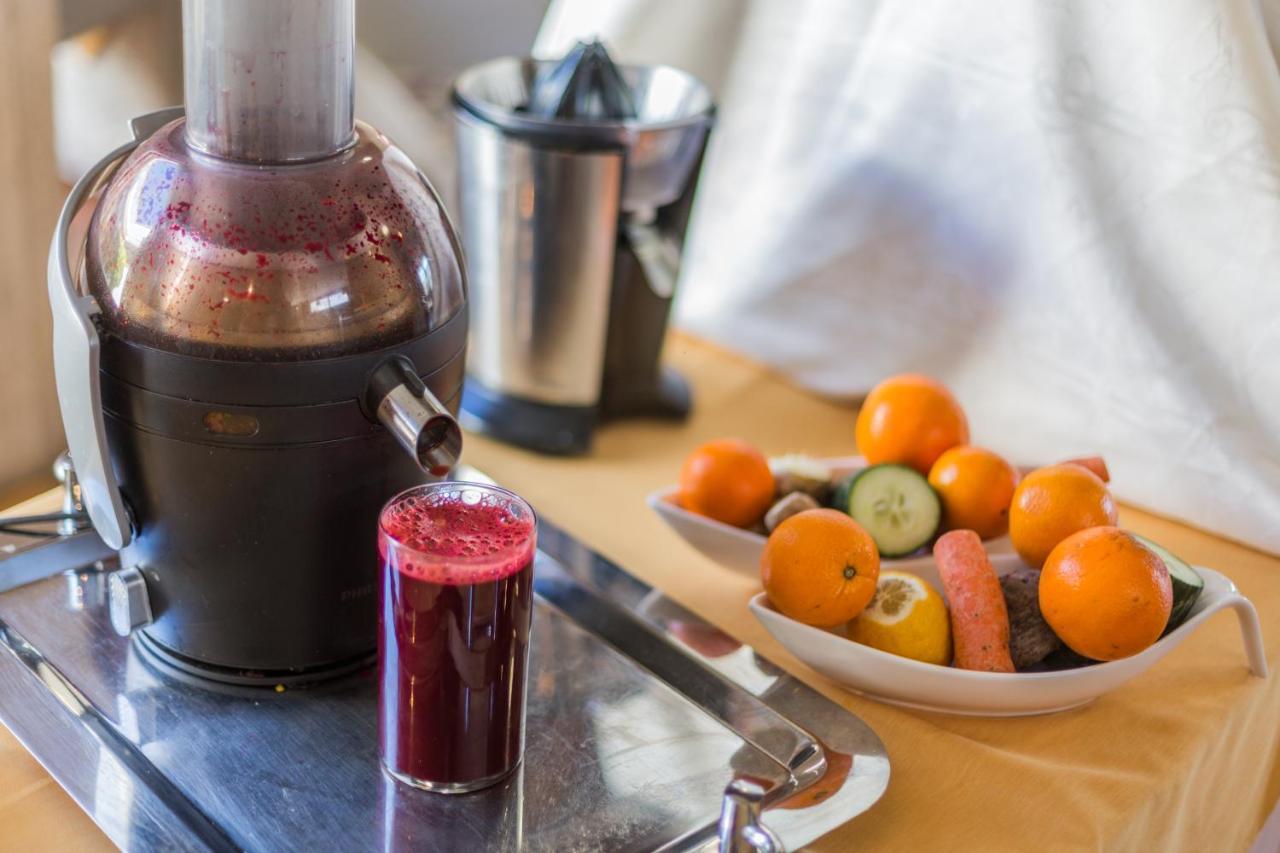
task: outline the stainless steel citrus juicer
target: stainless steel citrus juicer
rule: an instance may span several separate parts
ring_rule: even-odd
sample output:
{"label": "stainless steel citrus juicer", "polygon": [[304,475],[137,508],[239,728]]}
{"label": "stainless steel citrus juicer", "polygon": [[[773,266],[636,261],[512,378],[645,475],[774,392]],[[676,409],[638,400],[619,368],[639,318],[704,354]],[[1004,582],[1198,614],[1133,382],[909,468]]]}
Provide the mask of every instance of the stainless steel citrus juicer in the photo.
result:
{"label": "stainless steel citrus juicer", "polygon": [[601,43],[580,44],[559,62],[504,57],[475,67],[461,74],[453,89],[458,147],[460,225],[471,273],[472,325],[468,382],[462,409],[469,425],[513,443],[550,453],[580,453],[589,449],[596,424],[606,419],[637,416],[683,418],[690,409],[690,393],[682,378],[659,364],[698,167],[715,111],[709,91],[694,77],[671,67],[614,65]]}

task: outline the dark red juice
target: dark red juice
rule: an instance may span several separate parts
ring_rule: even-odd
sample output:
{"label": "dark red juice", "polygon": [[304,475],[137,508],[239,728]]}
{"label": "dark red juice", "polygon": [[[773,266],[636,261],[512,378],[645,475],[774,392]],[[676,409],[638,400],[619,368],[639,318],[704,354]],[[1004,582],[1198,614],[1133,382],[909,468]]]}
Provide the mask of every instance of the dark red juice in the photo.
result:
{"label": "dark red juice", "polygon": [[470,790],[498,780],[516,766],[522,753],[527,655],[532,603],[532,562],[536,539],[534,514],[522,500],[501,490],[467,484],[439,484],[411,490],[393,500],[382,512],[379,541],[384,564],[380,589],[380,733],[383,763],[399,779],[437,790]]}

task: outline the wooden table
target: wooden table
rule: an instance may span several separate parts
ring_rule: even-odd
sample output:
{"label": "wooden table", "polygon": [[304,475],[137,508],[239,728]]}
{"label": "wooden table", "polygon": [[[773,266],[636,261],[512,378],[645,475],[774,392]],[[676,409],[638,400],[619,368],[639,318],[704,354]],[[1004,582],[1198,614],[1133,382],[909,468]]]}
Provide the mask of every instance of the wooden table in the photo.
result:
{"label": "wooden table", "polygon": [[[1217,615],[1150,672],[1086,708],[1045,717],[1001,720],[965,718],[905,710],[854,695],[804,667],[771,639],[744,606],[758,584],[706,560],[666,529],[643,504],[646,493],[674,480],[682,457],[699,441],[731,434],[753,441],[770,454],[801,450],[821,456],[852,453],[854,409],[805,394],[750,363],[678,336],[669,345],[671,361],[694,381],[698,411],[686,425],[631,421],[604,430],[591,457],[551,460],[469,435],[466,459],[530,499],[540,513],[812,684],[865,719],[883,738],[893,763],[893,779],[882,802],[813,846],[822,850],[1001,850],[1098,848],[1112,850],[1246,850],[1280,795],[1280,679],[1252,679],[1247,673],[1233,616]],[[0,740],[0,849],[96,849],[107,844],[85,816],[10,739]],[[1222,569],[1255,602],[1263,622],[1268,657],[1274,664],[1280,644],[1280,559],[1126,506],[1122,523],[1165,544],[1192,562]]]}

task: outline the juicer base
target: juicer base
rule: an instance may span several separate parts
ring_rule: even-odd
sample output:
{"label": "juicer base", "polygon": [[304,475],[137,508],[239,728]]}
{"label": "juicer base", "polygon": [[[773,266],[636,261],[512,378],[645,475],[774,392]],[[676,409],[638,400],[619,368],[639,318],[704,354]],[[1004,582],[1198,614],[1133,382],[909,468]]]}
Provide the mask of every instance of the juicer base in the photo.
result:
{"label": "juicer base", "polygon": [[141,659],[160,674],[197,687],[238,693],[310,688],[331,683],[371,667],[376,663],[376,651],[334,663],[299,669],[277,670],[248,670],[200,662],[169,649],[149,636],[143,630],[133,634],[133,643]]}
{"label": "juicer base", "polygon": [[624,418],[645,417],[681,421],[686,420],[692,409],[692,396],[688,382],[671,367],[661,366],[657,372],[644,377],[622,377],[613,379],[603,387],[601,401],[601,420],[606,422]]}
{"label": "juicer base", "polygon": [[554,455],[581,455],[590,450],[593,433],[598,421],[598,407],[546,404],[514,396],[488,388],[472,377],[468,377],[463,387],[460,420],[464,427],[486,434],[505,442],[539,452]]}

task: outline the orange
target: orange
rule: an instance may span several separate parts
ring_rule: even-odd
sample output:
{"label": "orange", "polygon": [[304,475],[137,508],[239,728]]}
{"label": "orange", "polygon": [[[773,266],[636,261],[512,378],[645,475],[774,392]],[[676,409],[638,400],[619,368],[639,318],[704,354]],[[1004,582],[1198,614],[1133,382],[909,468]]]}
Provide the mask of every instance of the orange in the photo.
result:
{"label": "orange", "polygon": [[817,627],[833,627],[844,624],[862,612],[876,591],[880,568],[880,557],[874,541],[864,528],[846,514],[832,509],[815,509],[802,512],[786,520],[776,528],[767,540],[761,560],[762,583],[769,598],[778,611],[795,620]]}
{"label": "orange", "polygon": [[951,392],[940,382],[919,374],[901,374],[884,380],[870,392],[859,411],[855,428],[857,448],[870,464],[893,462],[905,464],[926,475],[939,456],[948,449],[968,442],[969,434],[966,416]]}
{"label": "orange", "polygon": [[1007,533],[1009,509],[1018,480],[1017,470],[1001,456],[985,448],[963,445],[944,451],[927,474],[929,482],[938,493],[944,507],[944,525],[949,529],[972,529],[982,539],[996,538]]}
{"label": "orange", "polygon": [[679,504],[687,510],[734,526],[745,528],[759,522],[771,505],[775,496],[774,477],[764,456],[750,444],[736,439],[718,439],[699,446],[686,459],[680,472],[679,489]]}
{"label": "orange", "polygon": [[1010,508],[1009,533],[1014,548],[1024,562],[1035,568],[1041,568],[1052,549],[1072,534],[1087,528],[1117,524],[1117,512],[1115,503],[1106,486],[1096,474],[1076,464],[1064,463],[1036,469],[1024,477],[1015,490]]}
{"label": "orange", "polygon": [[1039,603],[1044,618],[1055,633],[1075,652],[1096,660],[1108,661],[1135,655],[1159,639],[1168,621],[1172,603],[1171,579],[1164,561],[1132,535],[1114,526],[1093,527],[1073,534],[1056,546],[1046,561],[1039,580]]}

